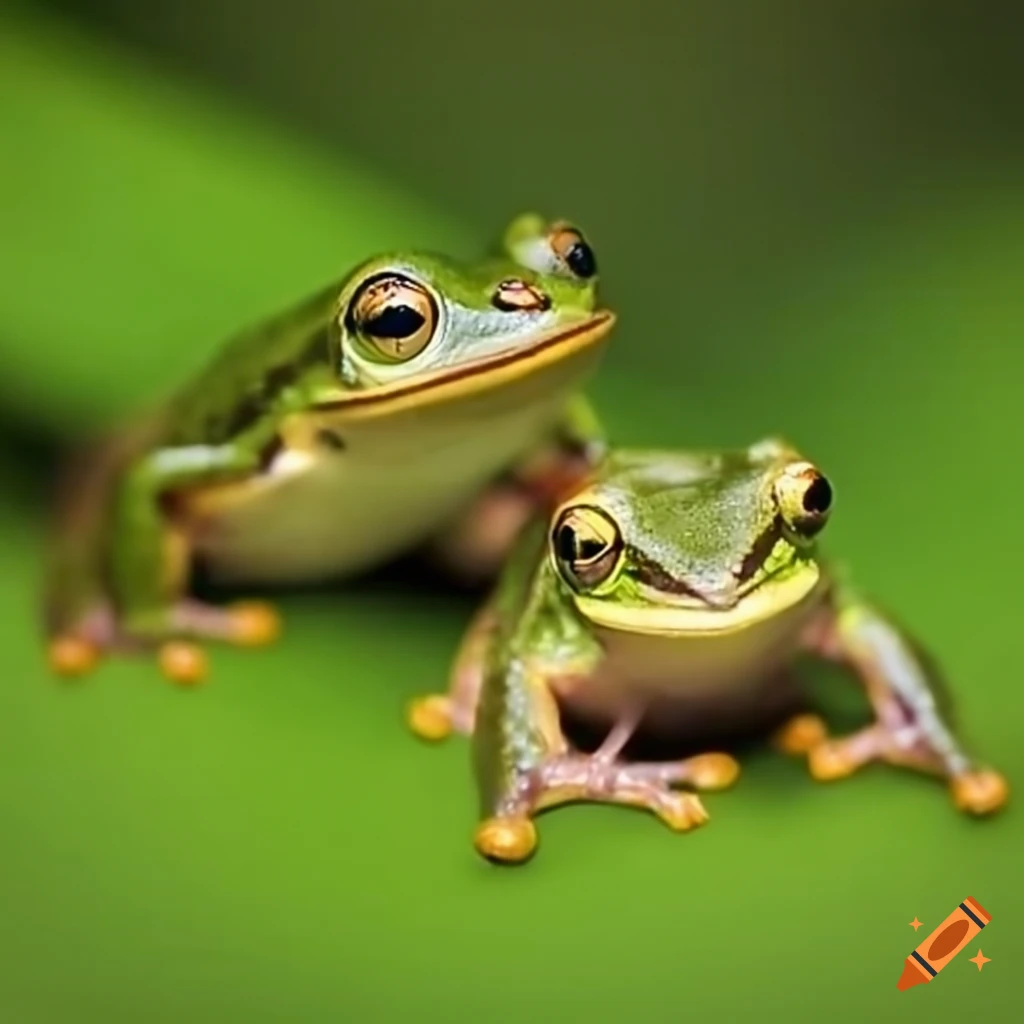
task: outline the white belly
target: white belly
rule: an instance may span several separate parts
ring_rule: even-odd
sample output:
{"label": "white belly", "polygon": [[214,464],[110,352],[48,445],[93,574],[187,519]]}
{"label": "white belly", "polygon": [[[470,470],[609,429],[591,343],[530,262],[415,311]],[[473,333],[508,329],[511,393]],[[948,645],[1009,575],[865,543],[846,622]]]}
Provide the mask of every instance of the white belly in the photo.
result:
{"label": "white belly", "polygon": [[410,549],[434,533],[503,469],[537,442],[553,425],[564,407],[566,394],[560,390],[555,394],[523,405],[491,399],[490,409],[465,409],[471,416],[451,415],[451,410],[350,424],[340,430],[346,450],[284,451],[264,477],[249,482],[196,516],[192,527],[195,545],[214,577],[223,582],[270,584],[313,581],[361,572]]}
{"label": "white belly", "polygon": [[647,710],[644,726],[655,733],[674,732],[707,722],[722,728],[750,718],[760,705],[767,712],[772,704],[786,705],[794,694],[786,679],[786,670],[798,651],[801,634],[819,606],[820,594],[817,590],[784,613],[733,633],[668,637],[601,629],[598,634],[607,654],[593,676],[558,683],[558,698],[583,717],[601,722],[614,722],[626,705],[638,700]]}

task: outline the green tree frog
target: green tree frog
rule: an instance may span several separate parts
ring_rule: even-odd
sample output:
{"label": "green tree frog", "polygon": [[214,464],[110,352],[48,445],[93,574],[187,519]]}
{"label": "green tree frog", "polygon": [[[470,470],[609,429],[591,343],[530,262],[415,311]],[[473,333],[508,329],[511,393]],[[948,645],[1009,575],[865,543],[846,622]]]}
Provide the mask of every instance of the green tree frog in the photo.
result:
{"label": "green tree frog", "polygon": [[165,675],[182,683],[196,682],[206,673],[205,639],[253,646],[275,638],[279,623],[272,607],[251,601],[228,607],[194,600],[191,583],[199,566],[213,582],[245,587],[300,583],[350,576],[430,543],[454,571],[496,571],[523,520],[605,450],[600,424],[577,390],[596,366],[616,318],[597,303],[597,257],[582,232],[568,223],[527,214],[514,219],[494,252],[474,265],[419,251],[379,255],[293,308],[234,338],[198,377],[142,424],[99,446],[69,477],[61,500],[46,603],[50,663],[58,674],[84,674],[110,651],[154,650]]}
{"label": "green tree frog", "polygon": [[[793,678],[787,670],[802,652],[843,663],[862,684],[872,710],[872,725],[848,736],[831,737],[821,717],[809,714],[784,715],[774,740],[785,750],[806,757],[814,779],[838,779],[875,760],[937,774],[946,781],[958,809],[980,815],[998,810],[1009,794],[1001,774],[975,765],[953,733],[938,678],[910,638],[885,614],[842,582],[815,553],[817,540],[833,509],[833,488],[823,472],[782,439],[767,438],[746,449],[699,452],[615,450],[552,511],[526,528],[492,594],[465,635],[447,693],[418,698],[409,707],[409,724],[420,737],[437,741],[453,731],[471,734],[481,809],[474,842],[479,853],[495,862],[523,862],[537,846],[535,813],[574,800],[606,801],[649,809],[675,830],[689,830],[708,819],[698,790],[727,787],[738,777],[738,763],[727,753],[712,752],[665,763],[626,760],[622,752],[636,729],[669,732],[710,719],[745,715]],[[606,739],[587,754],[568,742],[562,722],[568,710],[599,725]]]}

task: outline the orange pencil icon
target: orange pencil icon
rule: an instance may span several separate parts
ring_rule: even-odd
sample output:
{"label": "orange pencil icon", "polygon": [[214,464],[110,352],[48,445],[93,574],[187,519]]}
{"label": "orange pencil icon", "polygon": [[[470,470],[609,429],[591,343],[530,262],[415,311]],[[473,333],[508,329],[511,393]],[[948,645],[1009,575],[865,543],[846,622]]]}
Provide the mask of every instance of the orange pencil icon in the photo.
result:
{"label": "orange pencil icon", "polygon": [[991,916],[973,898],[968,897],[907,957],[903,971],[897,983],[898,991],[904,991],[916,985],[931,981],[991,920]]}

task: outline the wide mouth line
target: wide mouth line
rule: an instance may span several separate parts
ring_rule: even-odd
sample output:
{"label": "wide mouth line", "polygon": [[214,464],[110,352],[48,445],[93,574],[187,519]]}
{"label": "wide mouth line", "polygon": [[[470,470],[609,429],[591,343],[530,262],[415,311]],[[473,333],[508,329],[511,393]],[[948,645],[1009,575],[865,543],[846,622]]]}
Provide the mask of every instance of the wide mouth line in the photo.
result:
{"label": "wide mouth line", "polygon": [[756,590],[745,600],[729,608],[671,606],[666,604],[641,606],[633,605],[603,607],[601,600],[579,596],[575,599],[579,611],[597,626],[630,633],[669,637],[725,635],[738,632],[769,620],[808,599],[821,584],[821,573],[814,570],[786,580],[781,584],[785,591],[780,595],[762,595]]}
{"label": "wide mouth line", "polygon": [[615,314],[609,309],[599,309],[583,320],[554,327],[540,335],[532,344],[510,348],[450,368],[419,375],[409,380],[371,387],[362,392],[355,392],[326,401],[318,405],[319,409],[344,408],[377,403],[436,388],[455,381],[462,381],[529,360],[547,351],[592,335],[594,341],[607,334],[615,322]]}
{"label": "wide mouth line", "polygon": [[[685,582],[671,578],[678,590],[664,590],[649,584],[641,584],[640,592],[644,599],[643,604],[635,606],[639,608],[648,607],[668,607],[684,610],[724,614],[730,612],[749,595],[788,571],[797,563],[795,558],[776,568],[769,574],[759,578],[755,577],[745,582],[733,592],[728,603],[716,602],[709,600],[691,589],[687,589]],[[656,595],[650,598],[646,594]]]}

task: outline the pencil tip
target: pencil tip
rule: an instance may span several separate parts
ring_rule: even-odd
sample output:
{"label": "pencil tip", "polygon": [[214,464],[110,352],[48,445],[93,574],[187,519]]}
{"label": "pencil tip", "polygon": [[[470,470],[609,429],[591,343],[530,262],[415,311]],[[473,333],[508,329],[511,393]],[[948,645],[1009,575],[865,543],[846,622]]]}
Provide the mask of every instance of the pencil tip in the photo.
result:
{"label": "pencil tip", "polygon": [[897,987],[898,991],[905,991],[910,988],[927,980],[918,969],[914,966],[913,962],[908,959],[905,963],[903,971],[897,982]]}

